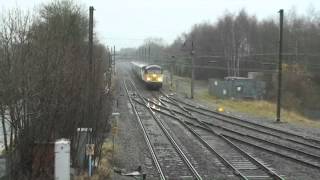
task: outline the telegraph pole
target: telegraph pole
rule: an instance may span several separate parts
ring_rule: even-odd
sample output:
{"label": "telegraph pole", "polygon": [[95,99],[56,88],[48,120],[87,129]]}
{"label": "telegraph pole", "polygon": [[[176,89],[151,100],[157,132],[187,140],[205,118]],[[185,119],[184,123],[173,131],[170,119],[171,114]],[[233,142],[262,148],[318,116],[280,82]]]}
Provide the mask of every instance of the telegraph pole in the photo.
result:
{"label": "telegraph pole", "polygon": [[143,49],[141,47],[139,50],[139,61],[141,62],[143,58]]}
{"label": "telegraph pole", "polygon": [[283,29],[283,9],[280,9],[279,14],[280,12],[280,21],[279,26],[280,24],[279,43],[279,53],[278,70],[278,87],[277,104],[277,114],[276,121],[279,122],[280,122],[281,112],[281,92],[282,86],[281,88],[282,78],[282,53]]}
{"label": "telegraph pole", "polygon": [[[92,89],[94,84],[93,81],[93,13],[94,9],[93,6],[90,6],[89,9],[89,22],[88,47],[88,55],[89,67],[87,89],[88,96],[87,103],[88,108],[87,111],[86,116],[86,120],[85,124],[88,125],[89,125],[89,118],[93,117],[92,116],[92,105],[93,93]],[[90,139],[91,141],[91,136]]]}
{"label": "telegraph pole", "polygon": [[147,48],[145,46],[144,51],[144,61],[147,62]]}
{"label": "telegraph pole", "polygon": [[[91,6],[89,8],[89,34],[88,41],[89,39],[88,46],[88,50],[89,70],[89,74],[88,91],[88,95],[87,100],[88,110],[86,119],[86,123],[84,123],[88,126],[91,126],[90,122],[94,119],[90,119],[89,121],[89,118],[93,118],[93,105],[92,101],[93,97],[93,88],[94,84],[93,79],[93,38],[93,14],[94,8],[95,7]],[[88,171],[89,169],[88,175],[91,176],[91,168],[92,162],[91,155],[89,155],[89,164]],[[87,132],[88,134],[86,135],[89,135],[89,142],[86,143],[92,144],[92,139],[91,134],[88,130]]]}
{"label": "telegraph pole", "polygon": [[109,56],[109,64],[108,62],[109,69],[109,73],[110,77],[112,73],[112,62],[113,56],[112,58],[113,54],[113,50],[111,45],[110,47]]}
{"label": "telegraph pole", "polygon": [[[93,56],[93,13],[94,9],[93,6],[90,6],[89,9],[89,46],[88,50],[89,66],[89,77],[92,78],[92,72]],[[92,80],[91,78],[90,80]]]}
{"label": "telegraph pole", "polygon": [[151,61],[151,53],[150,44],[148,47],[148,60],[150,64]]}
{"label": "telegraph pole", "polygon": [[138,51],[136,51],[136,59],[138,59]]}
{"label": "telegraph pole", "polygon": [[170,68],[170,86],[172,90],[173,87],[173,73],[175,65],[175,56],[172,56],[172,62]]}
{"label": "telegraph pole", "polygon": [[111,83],[112,77],[111,79],[112,71],[112,46],[110,47],[109,58],[110,56],[109,61],[109,82],[111,88]]}
{"label": "telegraph pole", "polygon": [[115,65],[116,55],[115,49],[115,46],[114,45],[113,52],[113,58],[114,56],[113,61],[113,69],[114,67],[113,73],[115,76],[115,67],[116,69]]}
{"label": "telegraph pole", "polygon": [[191,50],[192,65],[191,69],[192,67],[191,71],[192,69],[191,80],[191,97],[193,100],[194,96],[194,74],[195,76],[194,67],[194,43],[192,39]]}

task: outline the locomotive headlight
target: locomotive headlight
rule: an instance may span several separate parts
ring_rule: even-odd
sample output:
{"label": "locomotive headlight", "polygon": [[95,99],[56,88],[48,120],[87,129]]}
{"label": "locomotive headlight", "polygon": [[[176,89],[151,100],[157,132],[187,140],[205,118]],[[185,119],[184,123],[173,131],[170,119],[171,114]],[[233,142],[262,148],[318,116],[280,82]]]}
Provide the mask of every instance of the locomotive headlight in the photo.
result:
{"label": "locomotive headlight", "polygon": [[163,77],[161,76],[160,76],[156,79],[160,82],[162,82],[163,81]]}
{"label": "locomotive headlight", "polygon": [[152,74],[152,77],[155,78],[157,77],[157,74]]}
{"label": "locomotive headlight", "polygon": [[151,78],[149,77],[146,78],[147,81],[151,81]]}

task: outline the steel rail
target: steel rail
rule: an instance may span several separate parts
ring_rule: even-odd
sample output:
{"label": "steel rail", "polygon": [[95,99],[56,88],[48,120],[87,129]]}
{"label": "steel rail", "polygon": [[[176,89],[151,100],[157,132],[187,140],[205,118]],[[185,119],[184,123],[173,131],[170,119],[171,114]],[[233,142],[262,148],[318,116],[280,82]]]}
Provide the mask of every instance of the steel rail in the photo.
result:
{"label": "steel rail", "polygon": [[219,136],[229,144],[233,147],[239,152],[245,156],[249,159],[255,164],[259,166],[261,168],[272,177],[277,180],[285,180],[282,177],[275,172],[270,169],[264,165],[258,160],[246,152],[236,145],[231,141],[223,134],[222,133],[218,133],[212,130],[211,128],[200,126],[195,125],[189,122],[187,122],[187,124],[203,129],[217,136]]}
{"label": "steel rail", "polygon": [[[304,146],[310,147],[315,149],[320,150],[320,146],[318,146],[300,141],[294,139],[283,137],[284,136],[274,134],[270,132],[268,132],[254,128],[254,127],[247,126],[243,124],[227,119],[224,119],[220,117],[214,116],[216,115],[211,115],[200,111],[196,109],[200,109],[198,107],[194,107],[197,108],[195,109],[194,109],[189,107],[183,107],[186,109],[190,111],[195,112],[201,114],[205,116],[214,118],[217,120],[221,121],[238,126],[258,132],[265,134],[282,139],[288,141],[303,145]],[[243,122],[244,122],[250,125],[254,125],[257,123],[251,124],[249,123],[252,123],[245,120],[237,120]],[[165,100],[163,101],[165,101],[174,105],[176,105],[175,104],[169,101]],[[225,118],[227,118],[226,116]]]}
{"label": "steel rail", "polygon": [[[262,163],[240,148],[233,143],[222,134],[220,134],[214,131],[209,127],[205,124],[199,120],[197,118],[193,117],[199,123],[203,125],[204,126],[196,126],[207,130],[211,133],[219,137],[233,147],[241,154],[249,159],[250,159],[251,162],[259,167],[268,174],[274,179],[279,180],[284,180],[281,176],[276,173],[264,165]],[[243,179],[247,179],[248,178],[244,175],[231,164],[209,145],[206,141],[202,139],[200,135],[187,125],[187,124],[195,126],[194,125],[194,124],[187,121],[182,120],[176,116],[176,114],[170,108],[169,110],[170,112],[175,118],[177,120],[181,123],[191,132],[212,152],[217,155],[220,160],[221,160],[234,171],[234,174],[239,176]],[[159,101],[161,102],[160,98]],[[162,103],[162,104],[166,105],[163,103]]]}
{"label": "steel rail", "polygon": [[274,134],[270,132],[268,132],[254,128],[254,127],[247,126],[243,124],[236,122],[230,121],[232,120],[225,119],[204,113],[200,111],[187,107],[185,108],[187,109],[194,112],[201,114],[205,116],[214,118],[218,120],[242,127],[243,128],[249,129],[260,133],[267,134],[267,135],[275,137],[295,143],[305,146],[310,147],[315,149],[320,150],[320,147],[315,145],[299,141],[294,139],[283,137],[284,136]]}
{"label": "steel rail", "polygon": [[320,160],[320,156],[315,154],[313,154],[297,149],[283,145],[273,142],[269,140],[262,139],[252,135],[243,133],[226,128],[219,125],[216,125],[208,122],[202,121],[204,123],[210,126],[219,128],[232,133],[237,134],[241,136],[248,137],[254,139],[254,140],[269,144],[270,145],[276,146],[289,151],[306,156]]}
{"label": "steel rail", "polygon": [[[174,111],[168,108],[168,109],[171,114],[163,113],[165,112],[156,109],[157,112],[164,114],[174,119],[179,121],[182,125],[190,131],[204,146],[214,154],[227,166],[233,170],[233,174],[240,177],[243,180],[247,180],[249,179],[236,168],[227,160],[221,155],[205,141],[201,136],[186,124],[186,122],[178,117],[177,116]],[[161,102],[160,98],[159,101]],[[165,105],[164,102],[163,104]]]}
{"label": "steel rail", "polygon": [[[283,157],[294,161],[308,166],[311,167],[319,169],[320,167],[320,165],[318,165],[305,161],[290,156],[273,150],[268,149],[264,147],[259,146],[255,144],[242,140],[235,137],[231,136],[221,133],[223,135],[227,138],[231,139],[244,143],[248,145],[250,145],[259,149],[265,150],[266,151]],[[207,123],[207,122],[202,121],[202,122]],[[191,118],[194,119],[196,118]]]}
{"label": "steel rail", "polygon": [[[311,167],[319,169],[320,167],[320,165],[318,165],[305,161],[298,159],[294,157],[292,157],[282,153],[280,153],[276,151],[271,150],[264,147],[259,146],[255,144],[247,142],[237,138],[224,134],[222,134],[226,137],[231,138],[238,141],[252,146],[266,151],[271,153],[279,155],[283,157],[294,161],[299,163],[304,164]],[[172,100],[168,98],[168,99],[172,101]],[[188,109],[187,107],[186,109]],[[193,117],[192,119],[194,119]]]}
{"label": "steel rail", "polygon": [[[293,148],[270,141],[271,140],[267,140],[253,136],[249,134],[242,133],[237,131],[226,128],[219,125],[216,125],[209,122],[204,121],[200,121],[203,123],[207,124],[207,125],[219,128],[225,131],[240,135],[241,136],[248,137],[261,142],[273,145],[292,152],[300,154],[306,156],[316,159],[320,160],[320,156],[315,154],[313,154],[297,149]],[[170,109],[164,106],[157,104],[156,103],[149,100],[147,101],[155,105],[168,111],[172,110],[174,112],[184,116],[191,119],[195,120],[195,118],[185,114],[176,110]],[[156,111],[161,113],[163,113],[160,111]]]}
{"label": "steel rail", "polygon": [[129,92],[126,85],[125,80],[123,81],[125,89],[129,99],[129,101],[136,117],[143,132],[143,135],[148,147],[150,153],[152,157],[154,163],[156,167],[159,174],[161,180],[166,180],[166,177],[165,177],[162,169],[161,168],[160,164],[153,148],[150,141],[149,137],[143,124],[133,103],[132,100],[132,99],[129,94]]}
{"label": "steel rail", "polygon": [[218,152],[212,147],[195,131],[186,124],[188,123],[184,123],[186,128],[204,145],[209,150],[214,154],[227,166],[233,170],[233,174],[240,177],[240,178],[244,180],[248,180],[248,178],[243,174],[235,167],[226,159]]}
{"label": "steel rail", "polygon": [[[310,158],[320,159],[320,156],[318,155],[309,153],[298,149],[292,148],[287,146],[272,142],[271,141],[256,137],[249,134],[245,134],[237,131],[226,128],[219,125],[216,125],[212,123],[204,121],[200,121],[210,126],[216,127],[224,130],[225,131],[229,132],[243,136],[248,137],[261,142],[270,144],[295,153],[302,154],[302,155],[312,157]],[[148,102],[152,103],[155,105],[168,111],[172,111],[179,114],[191,119],[195,120],[195,118],[188,115],[186,115],[186,114],[176,110],[167,108],[167,107],[157,104],[155,102],[148,100]],[[163,112],[159,111],[157,111],[161,113]],[[165,105],[164,102],[163,104]]]}
{"label": "steel rail", "polygon": [[245,144],[255,147],[255,148],[263,150],[268,152],[271,153],[275,154],[288,159],[294,161],[308,166],[313,168],[320,169],[320,166],[318,165],[316,165],[312,163],[300,160],[295,158],[278,152],[273,150],[268,149],[264,147],[259,146],[255,144],[242,140],[239,139],[228,135],[223,135],[229,139],[233,139],[234,140],[242,143]]}
{"label": "steel rail", "polygon": [[[223,135],[227,138],[232,139],[236,141],[237,141],[250,145],[262,150],[272,153],[296,162],[307,165],[307,166],[311,166],[311,167],[319,169],[320,167],[320,166],[298,159],[295,158],[278,152],[276,151],[271,150],[264,147],[261,147],[252,143],[247,142],[242,140],[235,137],[234,137],[221,133]],[[157,109],[152,109],[155,111],[159,113],[161,113],[165,115],[174,119],[178,120],[180,119],[176,117],[170,114],[169,114]],[[184,123],[192,124],[194,124],[187,121],[184,121]],[[198,126],[201,127],[202,129],[202,126]],[[198,125],[193,125],[196,126]]]}
{"label": "steel rail", "polygon": [[314,168],[320,169],[320,165],[318,165],[305,161],[298,159],[294,157],[290,156],[286,154],[281,153],[277,151],[271,150],[261,146],[259,146],[253,143],[247,142],[249,141],[242,140],[236,137],[232,136],[222,133],[219,133],[221,134],[225,137],[229,139],[231,139],[247,144],[266,151],[271,153],[276,154],[285,158],[292,160],[296,162],[298,162],[302,164],[304,164],[308,166],[310,166]]}
{"label": "steel rail", "polygon": [[144,99],[138,91],[138,90],[135,85],[132,81],[133,80],[129,80],[129,81],[136,90],[136,92],[139,97],[143,102],[149,111],[151,115],[156,121],[167,137],[172,144],[174,146],[178,153],[185,162],[193,174],[196,179],[198,180],[202,180],[202,178],[194,167],[190,161],[179,146],[169,132],[165,127],[162,121],[156,116],[155,115],[151,107],[147,105],[146,101]]}
{"label": "steel rail", "polygon": [[159,101],[160,103],[161,101],[163,105],[159,104],[157,104],[157,103],[146,98],[143,98],[148,102],[154,104],[154,105],[159,107],[168,111],[173,111],[175,113],[182,115],[191,119],[195,119],[193,117],[187,114],[177,110],[168,108],[169,107],[163,106],[167,104],[164,104],[160,98]]}
{"label": "steel rail", "polygon": [[178,99],[173,97],[169,97],[169,98],[179,102],[187,105],[191,107],[212,113],[218,115],[233,119],[250,124],[258,126],[281,133],[288,135],[289,135],[304,139],[305,140],[313,142],[320,144],[320,139],[315,139],[311,137],[304,136],[290,132],[285,131],[280,129],[275,128],[260,124],[254,122],[250,122],[244,119],[242,119],[238,117],[217,112],[217,111],[210,110],[206,108],[198,106],[193,105],[189,103],[184,102]]}

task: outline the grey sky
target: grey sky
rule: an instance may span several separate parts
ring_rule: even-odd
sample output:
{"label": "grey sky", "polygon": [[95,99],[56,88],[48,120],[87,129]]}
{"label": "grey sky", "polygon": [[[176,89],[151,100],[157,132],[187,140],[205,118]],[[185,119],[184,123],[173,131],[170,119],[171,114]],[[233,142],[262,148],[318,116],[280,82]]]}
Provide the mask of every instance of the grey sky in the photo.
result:
{"label": "grey sky", "polygon": [[[260,19],[268,17],[277,18],[277,11],[282,8],[286,11],[294,7],[299,14],[305,14],[308,8],[313,7],[317,10],[320,10],[320,1],[318,0],[229,0],[108,0],[74,0],[86,6],[92,5],[95,9],[96,31],[99,35],[100,41],[109,45],[114,45],[118,48],[137,46],[143,43],[144,39],[150,37],[159,37],[164,38],[165,42],[170,43],[179,35],[184,32],[188,32],[195,23],[208,22],[213,23],[226,12],[237,12],[244,7],[250,15],[255,15]],[[1,9],[6,9],[17,5],[25,9],[32,9],[40,4],[44,2],[50,2],[50,0],[0,0]]]}

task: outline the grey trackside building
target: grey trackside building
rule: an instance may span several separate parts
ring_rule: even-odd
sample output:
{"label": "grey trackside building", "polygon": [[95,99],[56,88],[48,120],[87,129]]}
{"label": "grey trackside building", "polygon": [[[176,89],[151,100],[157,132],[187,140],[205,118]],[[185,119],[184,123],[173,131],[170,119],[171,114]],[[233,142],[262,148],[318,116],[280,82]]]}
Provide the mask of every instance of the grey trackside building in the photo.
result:
{"label": "grey trackside building", "polygon": [[249,99],[263,99],[263,98],[265,94],[266,84],[264,81],[260,80],[243,77],[225,77],[223,80],[219,79],[209,79],[209,92],[210,94],[220,98]]}

